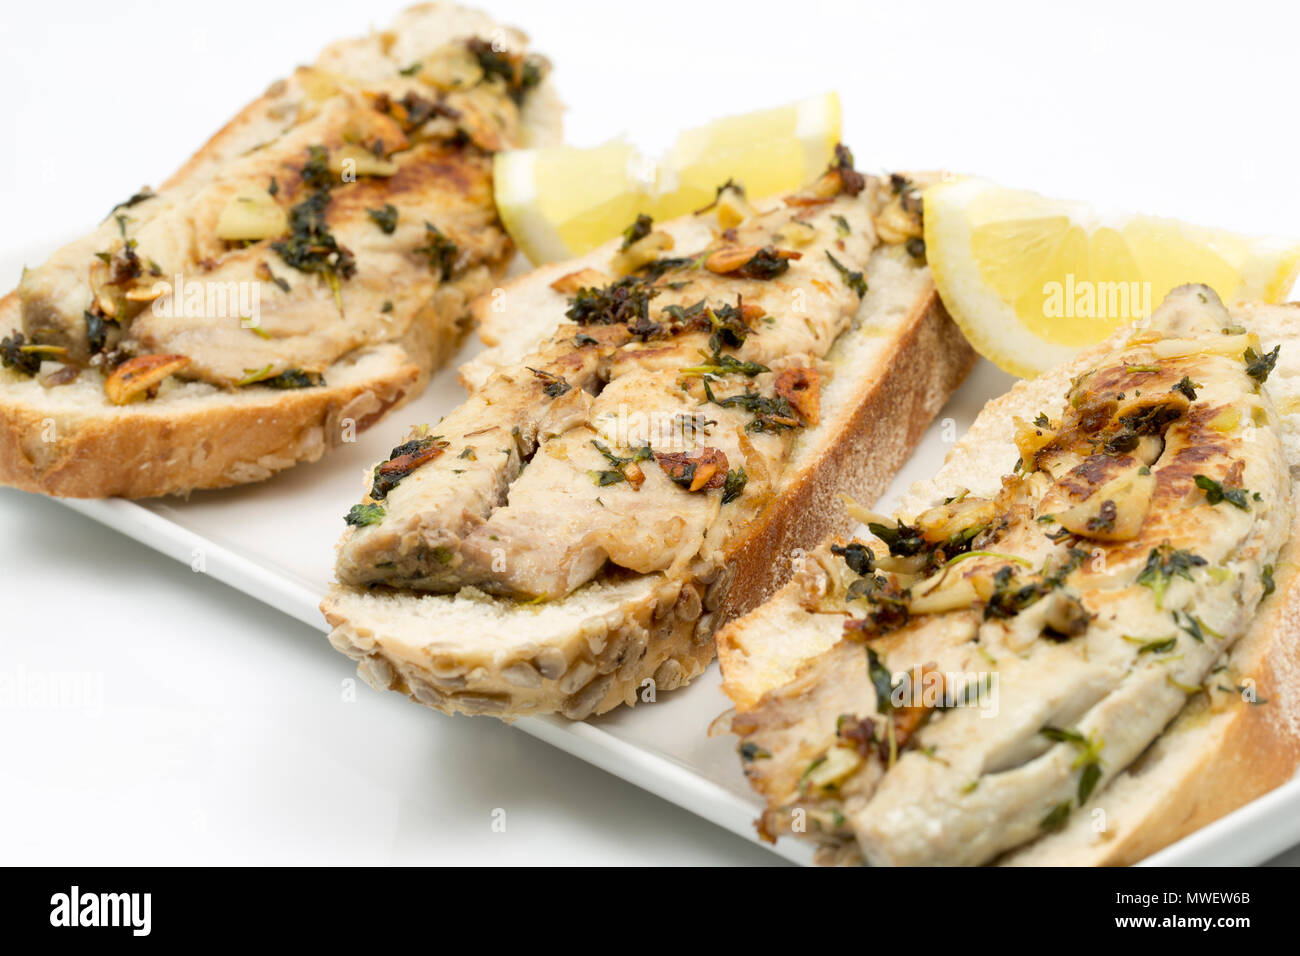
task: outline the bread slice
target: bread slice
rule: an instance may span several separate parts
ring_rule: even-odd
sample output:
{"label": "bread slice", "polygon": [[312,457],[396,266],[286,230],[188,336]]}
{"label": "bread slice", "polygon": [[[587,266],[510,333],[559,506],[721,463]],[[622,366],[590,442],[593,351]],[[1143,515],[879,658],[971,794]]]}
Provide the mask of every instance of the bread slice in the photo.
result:
{"label": "bread slice", "polygon": [[[492,210],[490,186],[473,200],[491,222],[479,233],[493,236],[481,259],[440,283],[414,301],[397,301],[402,321],[347,350],[324,367],[301,365],[322,375],[325,386],[285,389],[176,376],[166,379],[153,396],[117,405],[106,397],[103,364],[84,365],[71,385],[50,373],[61,366],[48,360],[34,377],[0,366],[0,482],[26,490],[67,497],[146,497],[255,482],[297,463],[312,461],[421,392],[431,371],[447,360],[472,324],[469,302],[492,287],[504,273],[511,247]],[[388,30],[330,45],[315,64],[274,85],[227,124],[162,187],[159,197],[190,197],[218,180],[227,166],[281,136],[289,117],[314,108],[322,77],[344,77],[381,86],[422,56],[469,38],[500,39],[521,50],[527,38],[480,13],[446,2],[416,5],[399,15]],[[560,109],[549,77],[527,94],[519,116],[519,142],[547,144],[559,141]],[[417,159],[392,180],[398,204],[413,190],[435,189],[464,175],[452,156],[442,166]],[[0,339],[26,330],[29,343],[36,333],[24,326],[19,293],[0,298]],[[277,279],[289,279],[295,293],[314,287],[318,278],[289,268],[268,252]],[[296,188],[296,166],[278,176],[282,200]],[[337,326],[338,316],[326,293],[317,305],[321,316]],[[379,196],[374,205],[384,202],[378,179],[357,182]],[[262,288],[264,304],[280,293],[267,281]],[[272,344],[245,331],[247,343],[260,348]],[[430,272],[413,256],[406,270]],[[148,351],[182,352],[173,339],[173,347]],[[363,208],[350,211],[366,225]],[[104,229],[117,236],[111,217]],[[473,160],[479,178],[484,159]],[[421,86],[431,100],[439,93]],[[140,256],[150,252],[142,239]]]}
{"label": "bread slice", "polygon": [[[711,577],[672,581],[660,573],[597,578],[560,600],[530,605],[494,599],[470,587],[452,595],[335,586],[322,605],[335,647],[357,661],[359,674],[376,688],[397,690],[426,705],[450,713],[516,716],[557,712],[575,720],[634,703],[649,679],[657,690],[672,690],[699,675],[713,657],[712,633],[724,622],[761,602],[789,572],[790,558],[825,535],[848,526],[837,496],[850,487],[868,498],[880,493],[911,451],[929,422],[972,365],[974,355],[942,307],[926,269],[898,247],[884,246],[873,252],[866,269],[867,291],[850,329],[839,336],[827,357],[835,372],[821,396],[821,424],[800,432],[777,493],[730,552],[723,570]],[[617,246],[610,246],[579,262],[551,268],[532,284],[546,285],[560,274],[608,261]],[[480,382],[493,357],[465,377]],[[503,331],[499,355],[512,348]]]}
{"label": "bread slice", "polygon": [[[1136,759],[1090,796],[1058,830],[1041,835],[995,860],[1006,865],[1127,865],[1135,862],[1292,778],[1300,764],[1300,583],[1297,572],[1300,519],[1296,517],[1273,572],[1277,590],[1265,599],[1222,663],[1234,687],[1194,695],[1167,729]],[[807,573],[786,584],[770,601],[726,627],[717,637],[725,691],[736,705],[735,727],[749,733],[753,715],[774,694],[803,686],[844,635],[843,617],[808,613],[803,607],[821,569],[811,563]],[[1130,333],[1124,329],[1116,338],[1033,380],[1024,381],[986,407],[932,479],[913,485],[897,513],[911,516],[967,488],[974,496],[994,494],[1009,462],[1018,458],[1014,420],[1031,421],[1041,410],[1058,408],[1073,379]],[[1233,318],[1270,346],[1281,342],[1280,358],[1265,387],[1279,415],[1282,451],[1290,465],[1293,485],[1300,462],[1300,306],[1243,305],[1232,310]],[[854,845],[827,845],[822,862],[861,862]]]}

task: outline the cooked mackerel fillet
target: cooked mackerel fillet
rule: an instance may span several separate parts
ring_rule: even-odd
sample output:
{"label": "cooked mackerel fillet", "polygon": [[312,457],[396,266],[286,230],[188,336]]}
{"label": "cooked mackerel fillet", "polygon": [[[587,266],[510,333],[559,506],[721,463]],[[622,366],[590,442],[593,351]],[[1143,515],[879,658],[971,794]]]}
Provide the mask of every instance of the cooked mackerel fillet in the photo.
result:
{"label": "cooked mackerel fillet", "polygon": [[[0,358],[14,374],[37,376],[50,390],[89,380],[101,382],[108,405],[147,404],[188,381],[223,390],[329,388],[338,367],[385,343],[399,343],[413,353],[410,372],[425,373],[470,324],[469,302],[499,279],[514,249],[496,215],[492,192],[492,154],[527,140],[526,104],[551,95],[541,88],[549,68],[542,58],[525,53],[522,33],[501,30],[488,17],[447,3],[410,8],[386,31],[334,44],[313,64],[278,82],[157,191],[144,189],[117,207],[94,232],[59,249],[44,264],[25,270],[17,292],[22,327],[5,336]],[[408,399],[423,383],[419,373],[399,396]],[[549,124],[554,105],[533,115]]]}
{"label": "cooked mackerel fillet", "polygon": [[[1173,292],[1150,319],[1090,356],[1063,394],[1014,426],[1018,460],[997,485],[984,474],[980,491],[951,487],[901,520],[863,513],[873,537],[822,548],[772,603],[733,623],[719,638],[725,688],[738,705],[734,721],[747,777],[768,803],[760,828],[769,835],[795,830],[823,845],[824,859],[882,864],[977,864],[992,861],[1094,811],[1112,780],[1142,755],[1194,698],[1242,696],[1225,657],[1255,619],[1292,528],[1291,476],[1279,415],[1264,384],[1277,359],[1205,286],[1187,286]],[[948,459],[956,472],[978,450],[965,446]]]}
{"label": "cooked mackerel fillet", "polygon": [[920,188],[905,177],[865,178],[842,147],[825,175],[795,194],[755,206],[732,184],[704,211],[659,226],[640,216],[619,242],[568,265],[546,267],[503,286],[494,347],[461,370],[472,395],[441,421],[417,428],[376,467],[339,547],[336,584],[323,605],[335,646],[357,659],[363,677],[442,710],[510,716],[558,711],[576,719],[633,701],[644,678],[666,691],[695,677],[711,659],[713,628],[762,599],[788,569],[788,554],[848,525],[834,503],[848,473],[873,488],[887,481],[971,363],[972,353],[937,302],[920,243]]}
{"label": "cooked mackerel fillet", "polygon": [[[661,249],[667,237],[650,231],[626,250],[635,271],[627,277],[581,275],[567,321],[533,354],[497,374],[465,404],[412,441],[422,446],[409,468],[409,444],[379,471],[400,469],[399,480],[377,479],[365,503],[383,508],[383,517],[350,531],[339,552],[340,581],[452,592],[471,585],[489,593],[526,599],[563,597],[611,565],[638,573],[683,572],[690,562],[717,562],[735,532],[769,496],[793,437],[802,426],[817,424],[824,354],[851,320],[866,289],[861,273],[877,243],[872,206],[889,187],[837,168],[814,190],[840,190],[827,201],[751,215],[702,248],[673,249],[670,257],[642,255],[642,246]],[[839,189],[842,173],[854,188]]]}

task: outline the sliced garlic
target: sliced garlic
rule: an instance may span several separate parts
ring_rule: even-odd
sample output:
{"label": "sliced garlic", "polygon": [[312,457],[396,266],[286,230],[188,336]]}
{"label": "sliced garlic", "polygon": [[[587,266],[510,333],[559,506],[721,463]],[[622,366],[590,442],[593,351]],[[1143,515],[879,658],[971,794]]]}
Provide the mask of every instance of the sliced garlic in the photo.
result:
{"label": "sliced garlic", "polygon": [[357,144],[347,143],[329,151],[329,169],[339,177],[349,173],[359,176],[373,176],[386,177],[394,175],[398,170],[398,166],[393,162]]}
{"label": "sliced garlic", "polygon": [[288,231],[288,221],[285,212],[265,189],[250,186],[243,188],[229,200],[221,212],[216,227],[216,238],[226,241],[243,241],[267,239],[283,235]]}

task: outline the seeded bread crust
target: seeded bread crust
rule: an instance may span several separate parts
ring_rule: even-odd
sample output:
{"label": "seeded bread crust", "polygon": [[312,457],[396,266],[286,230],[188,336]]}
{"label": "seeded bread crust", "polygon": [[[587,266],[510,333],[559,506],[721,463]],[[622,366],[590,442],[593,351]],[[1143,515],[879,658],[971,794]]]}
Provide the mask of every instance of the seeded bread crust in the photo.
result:
{"label": "seeded bread crust", "polygon": [[358,662],[358,672],[374,687],[398,691],[446,713],[488,714],[506,718],[557,712],[575,720],[634,703],[651,678],[656,692],[677,688],[700,674],[714,656],[713,635],[727,620],[757,605],[789,575],[794,549],[810,547],[830,533],[846,530],[847,519],[836,497],[851,486],[858,495],[877,496],[915,446],[925,428],[972,366],[975,355],[945,312],[925,269],[907,264],[897,250],[877,252],[868,269],[868,285],[873,291],[907,282],[908,298],[892,317],[886,330],[868,328],[872,303],[866,303],[855,327],[843,335],[829,356],[836,372],[823,396],[823,421],[797,443],[780,492],[735,544],[723,569],[685,581],[671,581],[657,574],[594,581],[560,601],[539,605],[515,605],[465,589],[456,595],[430,595],[335,586],[322,605],[335,647]]}

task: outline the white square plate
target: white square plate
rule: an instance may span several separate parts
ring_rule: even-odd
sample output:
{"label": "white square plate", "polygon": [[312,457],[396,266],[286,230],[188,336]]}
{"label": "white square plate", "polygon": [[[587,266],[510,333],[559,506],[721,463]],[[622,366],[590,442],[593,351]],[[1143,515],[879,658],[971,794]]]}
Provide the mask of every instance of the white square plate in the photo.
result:
{"label": "white square plate", "polygon": [[[244,593],[324,631],[319,605],[331,579],[335,544],[344,527],[342,517],[359,496],[373,462],[385,456],[412,422],[434,422],[462,400],[453,369],[480,349],[477,341],[469,341],[449,367],[436,375],[425,394],[319,462],[294,468],[265,482],[236,489],[195,493],[187,500],[63,500],[65,505],[188,565],[201,558],[205,572]],[[757,839],[753,826],[761,805],[744,780],[731,735],[707,736],[709,726],[730,704],[720,690],[717,663],[688,687],[664,695],[657,701],[576,724],[558,717],[520,719],[516,727],[748,839]],[[1299,778],[1148,859],[1153,865],[1259,864],[1300,840],[1300,782]],[[948,403],[880,502],[886,512],[912,482],[930,476],[942,462],[955,436],[961,436],[987,400],[1007,390],[1012,380],[983,359]],[[42,261],[45,249],[0,257],[0,275],[17,279],[23,261]],[[807,845],[783,838],[772,850],[791,860],[807,864],[813,855]]]}

